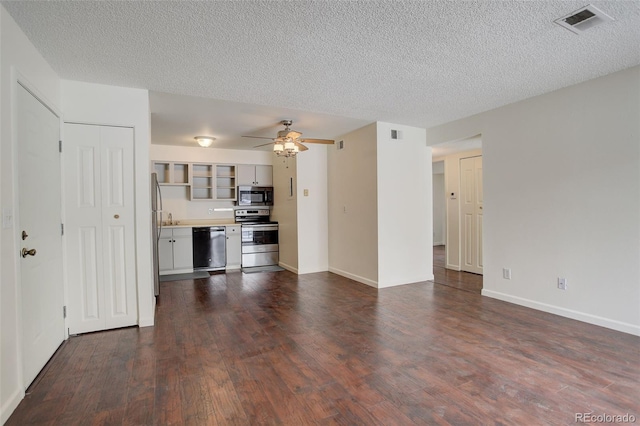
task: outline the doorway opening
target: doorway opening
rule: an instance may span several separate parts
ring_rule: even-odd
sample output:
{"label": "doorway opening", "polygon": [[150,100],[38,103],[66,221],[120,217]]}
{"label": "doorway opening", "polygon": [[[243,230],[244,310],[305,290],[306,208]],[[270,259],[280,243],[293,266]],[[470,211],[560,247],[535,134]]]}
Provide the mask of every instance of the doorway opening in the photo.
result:
{"label": "doorway opening", "polygon": [[449,142],[432,147],[433,177],[433,249],[434,283],[480,294],[482,289],[482,223],[483,215],[482,174],[482,145],[481,134],[470,138]]}
{"label": "doorway opening", "polygon": [[433,260],[434,278],[433,283],[442,285],[477,294],[481,294],[483,286],[483,276],[478,274],[462,271],[449,270],[445,266],[445,245],[433,246]]}

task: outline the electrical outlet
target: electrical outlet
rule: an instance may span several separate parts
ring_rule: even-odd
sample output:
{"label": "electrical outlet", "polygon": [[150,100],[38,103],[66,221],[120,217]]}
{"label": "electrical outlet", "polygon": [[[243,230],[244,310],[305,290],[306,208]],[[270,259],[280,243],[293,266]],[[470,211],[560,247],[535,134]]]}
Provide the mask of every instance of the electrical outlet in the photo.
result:
{"label": "electrical outlet", "polygon": [[567,282],[566,278],[563,278],[559,277],[557,283],[557,288],[563,290],[567,290]]}
{"label": "electrical outlet", "polygon": [[509,280],[511,279],[511,269],[509,268],[503,268],[503,278]]}
{"label": "electrical outlet", "polygon": [[208,214],[211,215],[213,212],[213,208],[209,208],[208,210]]}

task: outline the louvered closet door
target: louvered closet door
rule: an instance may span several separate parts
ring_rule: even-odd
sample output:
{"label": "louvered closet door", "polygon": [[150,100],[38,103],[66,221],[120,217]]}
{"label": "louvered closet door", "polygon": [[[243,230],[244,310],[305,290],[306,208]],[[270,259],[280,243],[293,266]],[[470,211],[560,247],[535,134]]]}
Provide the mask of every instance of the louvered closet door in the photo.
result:
{"label": "louvered closet door", "polygon": [[74,334],[133,325],[137,324],[137,301],[135,275],[135,228],[133,182],[133,128],[72,124],[65,124],[63,151],[65,166],[65,186],[67,267],[69,287],[69,332]]}

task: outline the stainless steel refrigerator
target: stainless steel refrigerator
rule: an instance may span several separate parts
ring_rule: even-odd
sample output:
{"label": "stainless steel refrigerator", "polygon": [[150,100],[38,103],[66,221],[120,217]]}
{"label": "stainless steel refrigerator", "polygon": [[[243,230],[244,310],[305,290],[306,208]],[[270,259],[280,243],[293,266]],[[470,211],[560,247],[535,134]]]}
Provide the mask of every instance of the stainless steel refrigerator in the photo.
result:
{"label": "stainless steel refrigerator", "polygon": [[157,297],[159,294],[159,264],[158,247],[160,235],[162,227],[162,199],[160,186],[157,177],[157,173],[151,173],[151,214],[152,230],[153,252],[154,291]]}

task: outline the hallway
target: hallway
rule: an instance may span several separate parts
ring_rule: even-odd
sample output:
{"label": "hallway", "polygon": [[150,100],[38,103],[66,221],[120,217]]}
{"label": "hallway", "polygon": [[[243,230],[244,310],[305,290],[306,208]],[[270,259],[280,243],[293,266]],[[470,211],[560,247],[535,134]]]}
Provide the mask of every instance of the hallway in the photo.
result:
{"label": "hallway", "polygon": [[450,270],[445,268],[445,245],[433,246],[434,283],[477,294],[481,294],[483,283],[483,276],[476,274],[466,272]]}

